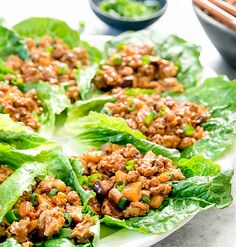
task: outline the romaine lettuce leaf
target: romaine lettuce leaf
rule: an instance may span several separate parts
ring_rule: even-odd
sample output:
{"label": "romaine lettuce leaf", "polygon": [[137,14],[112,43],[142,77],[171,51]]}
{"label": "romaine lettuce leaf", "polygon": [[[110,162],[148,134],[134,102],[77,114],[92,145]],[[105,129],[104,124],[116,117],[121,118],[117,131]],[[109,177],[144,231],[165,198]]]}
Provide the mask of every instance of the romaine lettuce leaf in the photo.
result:
{"label": "romaine lettuce leaf", "polygon": [[207,79],[203,84],[196,87],[192,89],[186,90],[183,95],[175,97],[184,100],[188,100],[196,102],[196,103],[205,105],[209,109],[211,113],[211,117],[206,123],[202,124],[203,128],[208,132],[208,136],[205,137],[192,146],[187,148],[182,152],[182,156],[188,158],[194,156],[192,155],[200,154],[208,158],[215,160],[220,158],[231,147],[234,142],[236,138],[236,112],[235,114],[236,106],[235,96],[236,90],[236,80],[232,81],[228,80],[222,76]]}
{"label": "romaine lettuce leaf", "polygon": [[72,168],[69,159],[65,156],[61,147],[57,144],[53,142],[47,140],[37,135],[36,133],[30,132],[23,126],[16,123],[7,116],[9,115],[0,114],[0,135],[0,162],[5,163],[12,167],[14,169],[20,168],[25,162],[32,162],[47,163],[47,173],[53,177],[58,178],[62,180],[66,183],[71,186],[80,193],[83,202],[86,204],[89,199],[93,196],[93,192],[90,191],[86,192],[82,189],[78,181],[76,174]]}
{"label": "romaine lettuce leaf", "polygon": [[26,38],[30,37],[35,39],[39,39],[46,35],[50,35],[52,37],[58,37],[64,41],[70,48],[72,48],[79,45],[80,43],[80,33],[75,30],[71,29],[66,23],[62,21],[57,19],[49,18],[34,17],[22,21],[14,26],[13,29],[17,34],[18,36],[22,38]]}
{"label": "romaine lettuce leaf", "polygon": [[200,54],[200,47],[197,46],[175,35],[172,35],[165,37],[156,31],[152,30],[142,30],[144,31],[132,32],[127,32],[120,35],[112,39],[106,43],[105,47],[106,57],[110,54],[114,52],[116,48],[122,44],[137,43],[142,43],[153,44],[155,48],[157,53],[160,57],[174,62],[178,69],[177,79],[184,85],[185,89],[190,88],[196,85],[200,78],[203,69],[201,64],[199,60]]}
{"label": "romaine lettuce leaf", "polygon": [[133,130],[129,127],[124,119],[120,118],[111,117],[105,114],[94,112],[90,112],[89,115],[67,123],[66,128],[68,134],[75,137],[78,145],[90,145],[94,147],[99,147],[105,143],[110,142],[120,144],[125,144],[130,143],[137,147],[141,152],[145,153],[149,150],[152,150],[156,155],[160,154],[173,160],[177,160],[180,156],[180,154],[177,150],[173,149],[168,149],[160,145],[147,141],[144,135],[140,131]]}
{"label": "romaine lettuce leaf", "polygon": [[7,240],[2,243],[0,243],[0,247],[21,247],[21,246],[16,240],[12,238],[8,238]]}
{"label": "romaine lettuce leaf", "polygon": [[85,100],[89,99],[97,95],[98,90],[93,87],[92,80],[96,74],[96,72],[98,68],[98,64],[95,63],[82,70],[78,70],[77,74],[76,72],[76,76],[78,83],[78,85],[80,93],[81,99]]}
{"label": "romaine lettuce leaf", "polygon": [[27,163],[23,165],[18,169],[0,185],[0,222],[1,222],[6,213],[12,208],[24,191],[28,191],[34,183],[36,177],[40,177],[46,175],[46,168],[45,164],[41,163],[33,162],[35,163]]}
{"label": "romaine lettuce leaf", "polygon": [[216,175],[220,172],[221,168],[221,166],[208,159],[204,158],[203,156],[197,155],[189,159],[187,159],[183,158],[178,161],[176,165],[180,168],[186,179],[187,178],[195,176],[212,176]]}
{"label": "romaine lettuce leaf", "polygon": [[46,137],[51,137],[55,130],[56,120],[56,116],[63,112],[63,111],[69,107],[70,107],[70,100],[66,97],[65,92],[63,87],[54,87],[47,83],[48,82],[39,81],[41,82],[26,83],[28,84],[19,85],[20,88],[25,92],[29,91],[31,89],[35,89],[37,96],[41,101],[42,102],[43,112],[39,117],[39,121],[40,121],[42,125],[40,129],[39,128],[39,133]]}
{"label": "romaine lettuce leaf", "polygon": [[19,124],[13,121],[9,116],[9,115],[4,114],[0,114],[0,141],[3,142],[7,143],[11,145],[15,145],[13,146],[18,149],[22,149],[33,148],[38,146],[41,145],[46,142],[46,140],[38,135],[34,133],[29,131],[26,127]]}
{"label": "romaine lettuce leaf", "polygon": [[27,50],[25,46],[17,36],[14,32],[2,26],[0,26],[0,55],[1,59],[6,59],[8,56],[13,55],[17,55],[24,60],[25,60],[29,57],[28,56]]}
{"label": "romaine lettuce leaf", "polygon": [[100,112],[104,106],[107,102],[115,102],[116,98],[113,96],[101,96],[103,97],[93,98],[88,100],[78,101],[69,109],[68,110],[68,114],[67,121],[65,122],[69,123],[73,121],[77,121],[78,118],[81,117],[88,115],[90,111],[93,111]]}

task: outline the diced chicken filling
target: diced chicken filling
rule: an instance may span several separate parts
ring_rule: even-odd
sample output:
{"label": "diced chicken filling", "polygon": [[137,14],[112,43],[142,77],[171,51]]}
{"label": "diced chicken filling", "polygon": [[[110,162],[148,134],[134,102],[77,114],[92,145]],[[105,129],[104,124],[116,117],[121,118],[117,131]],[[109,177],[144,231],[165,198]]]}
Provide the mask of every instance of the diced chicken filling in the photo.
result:
{"label": "diced chicken filling", "polygon": [[5,77],[10,81],[15,81],[27,83],[32,82],[44,81],[49,83],[54,86],[62,85],[65,89],[67,95],[73,102],[79,99],[80,95],[75,74],[77,70],[88,65],[88,54],[85,48],[80,47],[76,47],[72,49],[67,46],[60,38],[53,38],[49,36],[45,36],[38,42],[37,42],[30,38],[26,38],[25,42],[28,48],[30,59],[26,61],[21,60],[18,56],[15,55],[9,56],[6,64],[8,68],[16,72],[16,75],[9,74]]}
{"label": "diced chicken filling", "polygon": [[177,73],[178,71],[176,66],[171,62],[160,58],[159,56],[155,55],[154,47],[150,45],[146,44],[142,45],[132,44],[130,45],[126,45],[117,50],[115,53],[110,56],[106,64],[102,65],[100,69],[95,77],[93,81],[96,87],[100,89],[107,90],[118,87],[133,87],[154,89],[159,92],[171,91],[182,92],[183,88],[182,84],[176,79]]}
{"label": "diced chicken filling", "polygon": [[170,97],[163,98],[158,95],[149,95],[141,94],[135,97],[127,96],[121,89],[121,92],[117,94],[117,99],[115,103],[107,103],[103,110],[106,113],[115,117],[120,117],[124,118],[129,126],[133,129],[141,131],[150,141],[164,146],[170,148],[184,149],[194,144],[199,140],[206,136],[207,134],[201,125],[203,123],[210,118],[210,114],[205,107],[188,101],[180,102]]}
{"label": "diced chicken filling", "polygon": [[[180,170],[175,166],[171,160],[160,155],[156,155],[151,151],[143,155],[133,146],[130,144],[123,146],[108,143],[103,146],[101,151],[95,151],[84,154],[80,157],[84,168],[84,175],[88,177],[87,183],[84,184],[84,188],[92,187],[96,193],[96,197],[90,203],[91,207],[96,207],[96,212],[102,216],[107,215],[121,219],[146,215],[151,208],[155,209],[160,207],[164,199],[167,198],[172,188],[172,181],[184,180],[184,176]],[[100,211],[98,211],[98,205],[100,205]]]}
{"label": "diced chicken filling", "polygon": [[[9,166],[5,165],[0,165],[0,184],[2,184],[13,172],[13,171]],[[1,229],[0,231],[1,232]],[[0,235],[1,237],[1,234]]]}
{"label": "diced chicken filling", "polygon": [[65,229],[70,236],[76,243],[87,243],[92,239],[94,235],[89,228],[95,224],[91,216],[82,214],[81,203],[80,198],[76,191],[74,191],[62,181],[49,176],[48,176],[43,180],[37,179],[37,184],[32,188],[32,192],[23,194],[10,212],[5,217],[3,221],[0,225],[0,240],[12,237],[25,247],[34,246],[34,244],[49,239],[49,238],[61,236],[61,235]]}
{"label": "diced chicken filling", "polygon": [[2,113],[9,114],[10,116],[14,121],[23,123],[31,129],[33,130],[37,130],[41,125],[38,118],[42,113],[43,110],[41,106],[41,102],[38,98],[34,89],[30,90],[26,93],[21,92],[17,87],[7,83],[1,82],[0,83],[0,109]]}

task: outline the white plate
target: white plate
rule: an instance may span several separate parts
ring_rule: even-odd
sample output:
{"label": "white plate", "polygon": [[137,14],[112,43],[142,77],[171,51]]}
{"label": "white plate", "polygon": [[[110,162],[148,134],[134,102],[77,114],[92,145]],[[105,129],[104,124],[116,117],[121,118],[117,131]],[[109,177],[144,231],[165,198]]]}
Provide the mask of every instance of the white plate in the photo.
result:
{"label": "white plate", "polygon": [[[177,226],[173,229],[163,234],[154,235],[148,234],[143,234],[129,230],[125,229],[120,230],[107,236],[102,238],[99,242],[99,247],[106,247],[110,246],[115,247],[147,247],[152,245],[160,241],[180,228],[190,221],[194,217],[189,217],[183,221]],[[83,35],[82,38],[87,41],[91,44],[101,49],[103,48],[105,42],[112,38],[111,36],[103,35]],[[220,159],[217,163],[218,163],[223,167],[221,168],[225,170],[233,167],[234,161],[236,161],[236,145],[230,150],[228,151],[224,158]],[[204,67],[204,69],[201,80],[203,80],[209,77],[212,77],[217,75],[212,69],[208,67]],[[66,148],[65,146],[65,150],[69,150]]]}

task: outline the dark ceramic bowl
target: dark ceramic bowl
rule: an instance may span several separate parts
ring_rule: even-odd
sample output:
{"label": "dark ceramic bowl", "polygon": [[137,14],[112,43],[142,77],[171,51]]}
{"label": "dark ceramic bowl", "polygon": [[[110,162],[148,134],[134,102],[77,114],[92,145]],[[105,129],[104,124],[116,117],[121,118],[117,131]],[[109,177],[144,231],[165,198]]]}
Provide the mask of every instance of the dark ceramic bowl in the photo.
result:
{"label": "dark ceramic bowl", "polygon": [[144,28],[152,24],[156,21],[165,13],[167,6],[167,0],[154,0],[159,2],[161,7],[160,10],[159,10],[149,17],[146,17],[139,20],[131,20],[130,18],[120,17],[122,18],[116,17],[114,17],[105,12],[99,8],[99,3],[103,0],[90,0],[90,5],[94,13],[95,13],[97,17],[105,23],[116,28],[124,31],[127,30],[139,30]]}
{"label": "dark ceramic bowl", "polygon": [[195,12],[201,24],[209,38],[216,48],[221,54],[228,63],[230,65],[234,68],[236,68],[236,31],[215,20],[215,19],[209,16],[195,5],[193,5],[194,9]]}

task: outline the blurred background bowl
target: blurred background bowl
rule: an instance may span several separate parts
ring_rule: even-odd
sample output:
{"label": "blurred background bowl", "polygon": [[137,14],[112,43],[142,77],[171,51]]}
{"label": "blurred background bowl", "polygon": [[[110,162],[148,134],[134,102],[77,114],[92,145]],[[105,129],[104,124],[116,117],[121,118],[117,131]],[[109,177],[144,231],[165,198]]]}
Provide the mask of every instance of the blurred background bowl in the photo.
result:
{"label": "blurred background bowl", "polygon": [[160,3],[160,9],[154,13],[154,14],[144,18],[145,17],[140,17],[140,20],[133,20],[130,18],[120,17],[114,17],[110,15],[104,11],[99,8],[99,5],[102,0],[89,0],[91,8],[98,18],[107,24],[123,31],[130,30],[139,30],[145,28],[150,25],[157,21],[166,11],[167,5],[167,0],[154,0]]}
{"label": "blurred background bowl", "polygon": [[196,14],[201,24],[209,38],[216,48],[221,54],[226,61],[231,67],[236,68],[236,31],[215,20],[214,18],[208,15],[203,11],[195,5],[193,3],[193,7]]}

